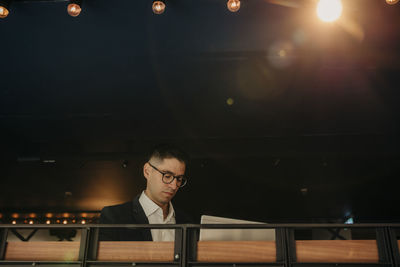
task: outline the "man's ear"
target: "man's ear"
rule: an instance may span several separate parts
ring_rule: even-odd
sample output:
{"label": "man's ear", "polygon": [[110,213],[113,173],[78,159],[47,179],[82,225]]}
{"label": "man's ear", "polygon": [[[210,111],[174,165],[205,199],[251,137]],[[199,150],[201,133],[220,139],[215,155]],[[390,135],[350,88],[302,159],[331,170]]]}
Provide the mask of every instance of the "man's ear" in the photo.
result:
{"label": "man's ear", "polygon": [[151,166],[146,162],[143,167],[143,174],[146,179],[148,179],[150,175],[150,170]]}

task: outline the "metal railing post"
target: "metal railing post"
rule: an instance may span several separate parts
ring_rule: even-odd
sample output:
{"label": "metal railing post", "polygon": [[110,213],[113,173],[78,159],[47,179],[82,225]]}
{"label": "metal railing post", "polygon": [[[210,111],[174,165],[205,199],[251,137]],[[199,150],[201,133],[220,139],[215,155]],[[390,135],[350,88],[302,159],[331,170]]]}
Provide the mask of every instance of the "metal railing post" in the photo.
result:
{"label": "metal railing post", "polygon": [[386,234],[386,229],[381,227],[376,227],[378,228],[375,228],[376,233],[376,237],[378,252],[379,262],[385,264],[391,262],[390,249],[388,249],[389,245],[388,238]]}
{"label": "metal railing post", "polygon": [[394,229],[390,227],[388,227],[387,232],[390,246],[391,250],[392,260],[394,266],[400,267],[400,254],[397,237]]}
{"label": "metal railing post", "polygon": [[0,260],[4,260],[5,256],[6,247],[7,243],[8,232],[8,228],[5,228],[1,229],[0,227]]}
{"label": "metal railing post", "polygon": [[81,238],[80,242],[79,255],[78,259],[81,263],[81,267],[86,267],[87,253],[88,241],[88,237],[90,232],[90,228],[88,227],[81,229]]}
{"label": "metal railing post", "polygon": [[284,266],[287,266],[287,251],[285,239],[286,239],[286,229],[284,228],[276,228],[275,231],[276,252],[276,261],[279,263],[284,263]]}

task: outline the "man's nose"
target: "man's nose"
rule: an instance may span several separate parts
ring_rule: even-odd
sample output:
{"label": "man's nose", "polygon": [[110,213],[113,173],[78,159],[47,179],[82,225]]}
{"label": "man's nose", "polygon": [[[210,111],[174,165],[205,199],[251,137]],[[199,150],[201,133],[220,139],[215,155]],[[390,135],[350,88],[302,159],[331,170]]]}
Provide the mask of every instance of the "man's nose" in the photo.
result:
{"label": "man's nose", "polygon": [[177,183],[177,179],[173,178],[175,179],[169,184],[169,187],[173,189],[174,190],[176,190],[178,188]]}

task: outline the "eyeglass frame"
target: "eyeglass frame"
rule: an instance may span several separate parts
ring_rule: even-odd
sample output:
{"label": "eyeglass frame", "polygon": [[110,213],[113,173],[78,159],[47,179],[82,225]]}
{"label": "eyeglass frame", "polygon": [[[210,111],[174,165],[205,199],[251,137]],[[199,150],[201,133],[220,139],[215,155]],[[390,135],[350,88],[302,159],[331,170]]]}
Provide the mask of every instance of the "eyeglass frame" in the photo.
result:
{"label": "eyeglass frame", "polygon": [[[183,175],[174,176],[172,173],[168,172],[163,172],[161,171],[150,163],[151,162],[147,162],[150,166],[161,174],[162,174],[162,182],[165,184],[171,184],[175,178],[177,182],[176,184],[178,188],[184,187],[187,183],[187,181],[188,179]],[[173,178],[170,182],[166,182],[164,179],[164,177],[166,174],[170,174]],[[182,184],[180,185],[178,185],[178,178],[181,178],[182,180]]]}

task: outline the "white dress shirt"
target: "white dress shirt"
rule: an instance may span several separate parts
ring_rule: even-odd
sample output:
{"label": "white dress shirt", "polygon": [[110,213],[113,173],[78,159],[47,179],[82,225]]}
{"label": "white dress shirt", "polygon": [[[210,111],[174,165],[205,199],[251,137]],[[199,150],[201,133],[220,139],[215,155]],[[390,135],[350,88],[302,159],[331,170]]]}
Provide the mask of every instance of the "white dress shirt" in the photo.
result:
{"label": "white dress shirt", "polygon": [[[169,211],[168,215],[164,221],[163,211],[162,208],[152,201],[143,191],[139,199],[139,201],[150,224],[176,224],[175,213],[171,201],[169,204]],[[151,229],[151,232],[153,241],[175,241],[175,229]]]}

